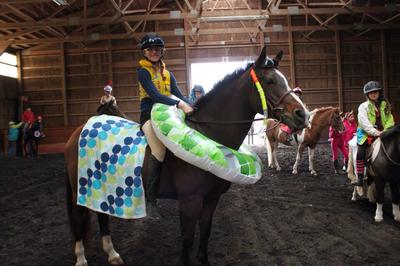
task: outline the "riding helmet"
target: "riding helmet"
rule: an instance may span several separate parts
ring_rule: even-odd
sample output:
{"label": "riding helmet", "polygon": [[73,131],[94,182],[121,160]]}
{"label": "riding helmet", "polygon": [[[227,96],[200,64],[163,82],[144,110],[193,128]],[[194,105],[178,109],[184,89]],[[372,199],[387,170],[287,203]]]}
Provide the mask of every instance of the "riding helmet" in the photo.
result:
{"label": "riding helmet", "polygon": [[371,81],[367,82],[364,86],[363,90],[364,94],[367,94],[374,91],[378,91],[382,90],[381,84],[379,82],[375,81]]}
{"label": "riding helmet", "polygon": [[154,33],[149,33],[145,35],[140,42],[140,46],[141,50],[143,50],[150,47],[165,47],[165,44],[163,39],[158,35]]}

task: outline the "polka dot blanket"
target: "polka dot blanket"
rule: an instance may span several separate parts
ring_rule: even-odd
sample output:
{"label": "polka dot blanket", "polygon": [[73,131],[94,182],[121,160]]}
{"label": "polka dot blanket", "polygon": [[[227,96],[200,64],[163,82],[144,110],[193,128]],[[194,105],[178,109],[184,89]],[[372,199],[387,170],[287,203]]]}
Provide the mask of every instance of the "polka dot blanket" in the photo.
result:
{"label": "polka dot blanket", "polygon": [[139,124],[116,116],[101,115],[90,118],[84,127],[80,135],[79,146],[78,177],[78,185],[77,204],[91,209],[95,211],[104,213],[121,218],[130,219],[146,217],[144,192],[141,174],[141,170],[147,143]]}

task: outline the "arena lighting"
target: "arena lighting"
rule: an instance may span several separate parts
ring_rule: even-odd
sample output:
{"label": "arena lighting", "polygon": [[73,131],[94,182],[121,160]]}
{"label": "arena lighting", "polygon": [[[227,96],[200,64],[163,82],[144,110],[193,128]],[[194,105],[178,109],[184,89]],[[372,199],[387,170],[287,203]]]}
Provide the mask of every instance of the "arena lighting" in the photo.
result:
{"label": "arena lighting", "polygon": [[52,0],[53,2],[60,6],[61,5],[68,5],[68,2],[65,0]]}
{"label": "arena lighting", "polygon": [[247,20],[262,20],[267,19],[270,17],[267,15],[240,15],[236,16],[220,16],[216,17],[210,16],[206,16],[200,17],[200,20],[203,21],[228,21]]}

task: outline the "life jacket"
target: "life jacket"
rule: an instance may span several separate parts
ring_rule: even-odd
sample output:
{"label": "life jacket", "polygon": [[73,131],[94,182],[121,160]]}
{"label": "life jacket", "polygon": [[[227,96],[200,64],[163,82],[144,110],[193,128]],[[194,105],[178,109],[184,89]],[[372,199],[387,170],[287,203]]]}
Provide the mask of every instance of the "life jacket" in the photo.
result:
{"label": "life jacket", "polygon": [[[155,65],[151,62],[145,59],[143,59],[139,61],[139,65],[150,73],[152,81],[155,87],[156,87],[160,94],[162,94],[166,96],[170,96],[171,94],[171,80],[169,71],[165,69],[165,65],[163,62],[163,70],[162,68],[163,73],[160,72],[160,67]],[[147,93],[139,81],[139,97],[141,101],[143,98],[150,97]]]}

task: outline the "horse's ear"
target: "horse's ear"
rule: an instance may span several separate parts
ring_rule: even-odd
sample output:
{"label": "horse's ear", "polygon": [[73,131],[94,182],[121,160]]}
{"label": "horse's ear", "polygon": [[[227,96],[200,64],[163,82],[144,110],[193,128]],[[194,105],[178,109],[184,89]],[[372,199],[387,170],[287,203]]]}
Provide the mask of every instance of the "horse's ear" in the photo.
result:
{"label": "horse's ear", "polygon": [[262,50],[260,55],[256,61],[255,64],[256,67],[263,67],[265,62],[266,54],[266,46],[264,46]]}
{"label": "horse's ear", "polygon": [[278,53],[273,60],[274,60],[275,66],[278,66],[280,61],[281,61],[283,55],[283,51],[282,50],[278,52]]}

